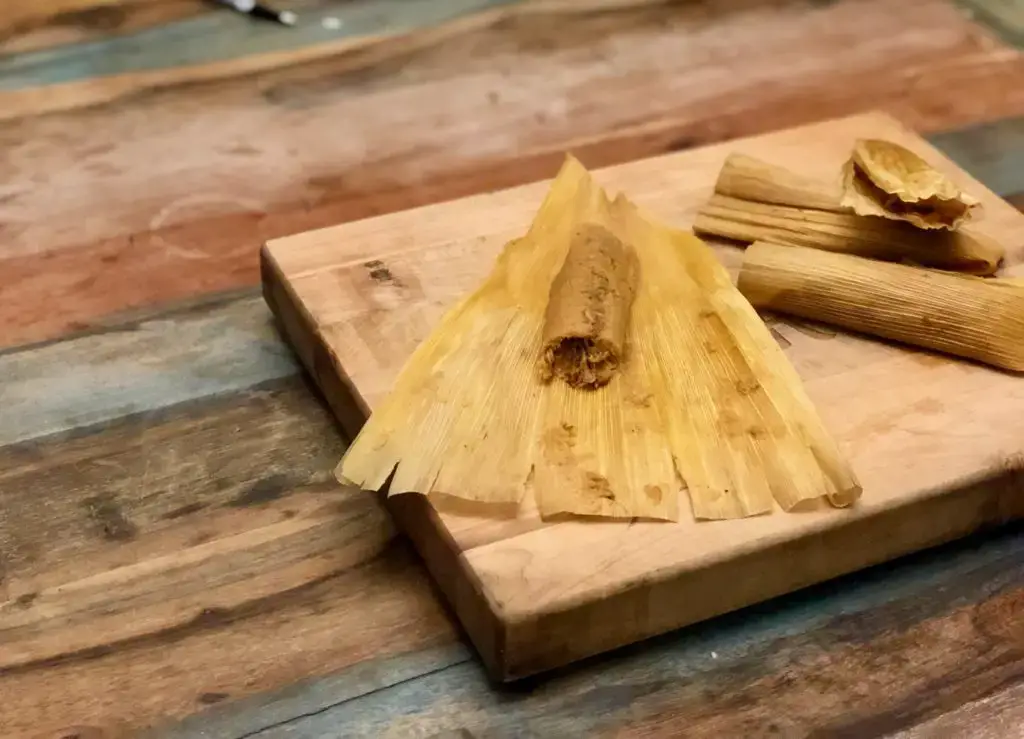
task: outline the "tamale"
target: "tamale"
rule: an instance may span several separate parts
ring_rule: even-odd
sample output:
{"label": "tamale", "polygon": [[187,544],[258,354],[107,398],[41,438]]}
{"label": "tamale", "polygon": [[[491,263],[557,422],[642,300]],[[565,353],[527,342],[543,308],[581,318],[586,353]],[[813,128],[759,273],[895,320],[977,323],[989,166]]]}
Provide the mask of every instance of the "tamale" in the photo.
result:
{"label": "tamale", "polygon": [[[677,519],[680,491],[687,487],[696,518],[728,518],[769,512],[775,499],[786,511],[802,500],[825,498],[836,505],[847,505],[861,493],[855,477],[803,391],[800,380],[751,306],[742,298],[709,248],[693,235],[658,225],[621,196],[613,204],[577,161],[569,157],[525,236],[508,244],[482,286],[450,311],[402,369],[391,394],[377,407],[339,465],[337,476],[366,486],[381,485],[397,466],[389,492],[441,493],[482,501],[517,501],[531,488],[542,516],[561,514]],[[610,331],[619,363],[597,387],[575,387],[564,381],[543,382],[536,372],[549,340],[562,335],[551,300],[572,295],[570,278],[595,253],[605,253],[604,269],[628,295],[636,284],[632,311],[617,307],[626,326],[624,343],[619,328]]]}
{"label": "tamale", "polygon": [[966,231],[923,231],[907,223],[859,216],[855,214],[768,204],[714,194],[698,213],[694,223],[694,232],[742,242],[762,240],[785,245],[802,246],[887,261],[908,261],[935,268],[981,275],[996,273],[1005,252],[999,244],[980,234],[972,234]]}
{"label": "tamale", "polygon": [[719,173],[714,190],[716,194],[759,203],[788,206],[798,208],[840,212],[844,210],[840,202],[842,193],[838,187],[831,187],[812,178],[803,177],[785,168],[765,162],[743,154],[733,153],[728,156]]}
{"label": "tamale", "polygon": [[758,242],[747,248],[738,281],[739,289],[755,307],[815,320],[867,334],[970,359],[1011,371],[1024,371],[1024,286],[1019,279],[982,278],[877,261],[817,250]]}
{"label": "tamale", "polygon": [[390,394],[374,411],[336,469],[339,479],[374,488],[382,486],[394,469],[389,494],[405,492],[439,493],[482,502],[519,503],[528,487],[533,490],[542,516],[557,513],[677,520],[681,488],[658,410],[653,404],[629,405],[628,399],[650,396],[637,362],[629,362],[600,390],[580,390],[560,381],[544,384],[537,375],[551,288],[567,257],[574,233],[583,228],[608,227],[608,199],[578,161],[568,156],[526,235],[507,244],[483,285],[449,311],[403,367]]}
{"label": "tamale", "polygon": [[959,188],[948,178],[915,153],[895,143],[881,140],[866,139],[856,141],[851,157],[842,168],[843,190],[842,204],[860,215],[873,216],[906,221],[921,229],[945,229],[954,230],[972,217],[979,206],[979,201]]}
{"label": "tamale", "polygon": [[565,261],[552,284],[545,316],[540,374],[545,382],[557,377],[573,387],[601,387],[608,383],[624,359],[626,336],[632,304],[636,293],[638,264],[633,248],[623,243],[605,227],[585,223],[573,234]]}

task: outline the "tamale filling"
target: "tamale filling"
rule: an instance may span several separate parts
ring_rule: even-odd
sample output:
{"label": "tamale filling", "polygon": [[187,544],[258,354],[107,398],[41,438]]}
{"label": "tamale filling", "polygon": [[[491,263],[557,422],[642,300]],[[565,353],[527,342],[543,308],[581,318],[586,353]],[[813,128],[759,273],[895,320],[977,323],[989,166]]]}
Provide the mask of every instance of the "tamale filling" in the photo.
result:
{"label": "tamale filling", "polygon": [[539,369],[541,379],[546,382],[556,377],[574,388],[596,389],[609,383],[625,358],[625,344],[632,304],[636,294],[638,279],[638,264],[635,251],[603,226],[586,223],[574,232],[566,258],[552,284],[545,316],[542,353]]}

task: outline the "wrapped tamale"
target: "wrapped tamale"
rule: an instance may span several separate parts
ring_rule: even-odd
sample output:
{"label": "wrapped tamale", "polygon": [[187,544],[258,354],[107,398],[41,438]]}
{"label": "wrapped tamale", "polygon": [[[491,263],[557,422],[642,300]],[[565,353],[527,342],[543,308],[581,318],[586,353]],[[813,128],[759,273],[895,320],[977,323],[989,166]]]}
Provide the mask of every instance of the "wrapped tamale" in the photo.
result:
{"label": "wrapped tamale", "polygon": [[747,248],[738,280],[739,291],[756,307],[813,320],[1019,372],[1024,371],[1024,286],[1019,279],[982,278],[877,261],[818,250],[756,242]]}
{"label": "wrapped tamale", "polygon": [[739,153],[732,153],[726,159],[719,173],[714,190],[716,194],[757,203],[778,205],[806,209],[840,212],[844,209],[840,203],[842,192],[838,189],[811,178],[804,177],[782,167]]}
{"label": "wrapped tamale", "polygon": [[624,359],[627,330],[638,279],[638,262],[633,248],[622,242],[608,229],[594,224],[584,224],[573,233],[567,256],[551,287],[545,318],[540,374],[544,382],[556,377],[577,388],[598,388],[608,383]]}
{"label": "wrapped tamale", "polygon": [[990,275],[997,271],[1005,252],[997,242],[985,236],[964,231],[923,231],[907,223],[859,216],[855,214],[761,203],[714,194],[698,213],[694,223],[694,232],[747,243],[759,240],[785,245],[801,246],[892,262],[910,262],[934,268],[980,275]]}
{"label": "wrapped tamale", "polygon": [[986,236],[964,230],[924,230],[903,219],[875,218],[849,211],[841,202],[841,193],[829,185],[796,175],[783,168],[746,156],[735,154],[728,158],[719,176],[714,193],[698,213],[694,223],[695,233],[748,243],[759,240],[788,245],[803,246],[893,262],[910,262],[940,269],[983,275],[995,274],[1004,256],[1004,247]]}
{"label": "wrapped tamale", "polygon": [[946,176],[915,153],[893,142],[873,139],[865,139],[856,141],[851,157],[843,167],[843,193],[842,204],[858,214],[906,221],[921,229],[945,229],[954,230],[972,217],[979,206],[978,200],[958,187]]}

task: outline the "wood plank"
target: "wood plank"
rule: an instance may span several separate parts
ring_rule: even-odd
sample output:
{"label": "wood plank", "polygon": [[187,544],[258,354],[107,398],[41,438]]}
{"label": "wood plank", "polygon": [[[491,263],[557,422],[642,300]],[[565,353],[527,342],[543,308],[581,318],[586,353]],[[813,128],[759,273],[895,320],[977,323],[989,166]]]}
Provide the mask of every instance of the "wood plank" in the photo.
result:
{"label": "wood plank", "polygon": [[[449,39],[439,48],[344,55],[266,73],[180,86],[106,105],[0,123],[0,144],[8,154],[0,165],[0,269],[0,334],[7,345],[52,338],[133,306],[256,282],[256,245],[269,238],[548,176],[567,148],[594,167],[880,104],[916,128],[928,131],[1024,112],[1018,80],[1024,70],[1021,54],[997,43],[941,0],[912,0],[895,6],[882,0],[842,0],[833,3],[717,1],[582,15],[562,24],[539,12]],[[38,307],[38,294],[53,295],[45,310]],[[599,104],[614,95],[616,106]]]}
{"label": "wood plank", "polygon": [[[0,717],[5,736],[65,735],[75,729],[105,736],[190,714],[217,703],[331,673],[330,689],[356,695],[467,658],[424,573],[374,497],[343,490],[332,482],[331,471],[344,446],[341,437],[270,326],[270,314],[260,299],[246,295],[194,304],[161,315],[148,315],[68,341],[0,353],[5,379],[5,410],[20,442],[0,447]],[[113,686],[98,696],[95,685]]]}
{"label": "wood plank", "polygon": [[[353,700],[339,696],[333,705],[317,701],[272,715],[260,737],[385,736],[425,736],[463,730],[474,736],[499,738],[519,736],[658,737],[695,736],[880,736],[936,720],[945,712],[1014,684],[1024,673],[1020,620],[1024,613],[1024,533],[1018,526],[994,536],[975,537],[861,572],[657,638],[514,688],[490,685],[475,663],[455,665]],[[225,705],[183,725],[218,736],[237,736],[251,727],[244,712]],[[988,724],[953,724],[971,728],[967,733],[939,734],[908,731],[910,737],[985,735]],[[153,734],[164,739],[195,736],[175,726]]]}
{"label": "wood plank", "polygon": [[957,0],[960,4],[964,6],[970,16],[995,28],[1005,40],[1020,46],[1024,46],[1024,3],[1019,0]]}
{"label": "wood plank", "polygon": [[[825,510],[711,523],[693,521],[596,525],[583,522],[542,522],[529,501],[514,520],[475,515],[414,495],[390,497],[393,514],[412,538],[491,671],[502,680],[519,678],[964,534],[991,523],[1024,515],[1021,467],[1024,433],[1024,379],[965,363],[837,333],[828,340],[791,335],[786,351],[828,426],[850,460],[866,491],[852,511]],[[487,275],[501,246],[526,230],[550,183],[544,182],[271,241],[264,249],[267,298],[345,427],[354,431],[387,392],[406,359],[449,306],[466,295]],[[1016,242],[1024,217],[889,117],[864,115],[605,169],[595,175],[614,192],[624,192],[659,218],[685,226],[709,195],[726,154],[737,151],[795,168],[803,175],[825,179],[839,170],[857,137],[875,137],[904,143],[947,171],[983,201],[987,217],[973,228],[1005,245],[1010,275],[1024,263],[1024,244]]]}
{"label": "wood plank", "polygon": [[194,16],[210,9],[202,0],[6,0],[4,14],[0,21],[0,60],[4,56],[102,39],[120,35]]}
{"label": "wood plank", "polygon": [[[4,377],[4,423],[0,429],[0,446],[105,422],[138,412],[144,413],[209,396],[242,390],[265,382],[294,375],[299,370],[291,351],[283,345],[260,296],[215,300],[112,327],[69,340],[17,351],[0,351],[0,377]],[[169,327],[176,337],[173,344],[166,339]]]}
{"label": "wood plank", "polygon": [[931,143],[964,168],[969,174],[982,181],[995,192],[1008,196],[1024,191],[1024,183],[1020,174],[1024,164],[1024,125],[1019,121],[1004,120],[987,123],[973,128],[969,137],[953,131],[938,133],[930,138]]}
{"label": "wood plank", "polygon": [[980,739],[1016,739],[1020,733],[1020,727],[1024,725],[1024,682],[1018,682],[998,692],[961,706],[912,728],[893,734],[891,739],[939,739],[971,736]]}
{"label": "wood plank", "polygon": [[[359,671],[346,679],[352,691],[403,674],[403,653],[451,645],[455,636],[423,573],[374,496],[338,487],[330,474],[343,446],[331,420],[298,377],[202,401],[138,414],[106,425],[0,448],[0,557],[5,595],[0,612],[0,720],[5,736],[55,734],[77,724],[104,731],[140,727],[174,716],[184,716],[222,700],[357,666]],[[411,657],[416,671],[466,655],[444,650]]]}
{"label": "wood plank", "polygon": [[[210,81],[243,74],[251,74],[287,65],[370,49],[386,56],[428,46],[464,31],[487,27],[519,13],[518,0],[446,0],[442,2],[409,4],[398,0],[376,0],[340,7],[324,3],[304,8],[297,24],[286,29],[272,24],[251,24],[230,13],[212,13],[165,28],[145,30],[126,38],[113,37],[105,41],[0,58],[0,90],[6,91],[0,119],[31,114],[40,114],[109,102],[145,90],[192,82]],[[574,7],[555,2],[561,12],[590,12],[591,8],[607,9],[608,2],[590,0]],[[614,4],[628,7],[650,5],[652,0],[617,0]],[[81,69],[88,69],[88,84],[82,84]],[[341,23],[323,24],[326,17],[332,17]]]}

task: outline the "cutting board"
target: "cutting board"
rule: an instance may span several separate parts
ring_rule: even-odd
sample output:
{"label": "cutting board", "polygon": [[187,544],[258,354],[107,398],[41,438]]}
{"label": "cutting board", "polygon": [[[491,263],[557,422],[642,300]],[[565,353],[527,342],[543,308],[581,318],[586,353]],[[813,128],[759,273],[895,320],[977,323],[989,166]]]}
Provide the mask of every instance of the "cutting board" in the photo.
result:
{"label": "cutting board", "polygon": [[[500,680],[515,679],[708,618],[1017,517],[1024,511],[1024,379],[966,362],[769,317],[773,331],[864,485],[863,499],[853,509],[783,513],[732,521],[696,522],[687,514],[677,523],[646,522],[540,521],[531,500],[518,511],[482,512],[468,504],[430,500],[419,494],[393,495],[387,503],[399,525],[411,538],[493,675]],[[505,242],[525,232],[550,183],[538,183],[309,232],[268,242],[262,252],[264,294],[289,339],[345,429],[354,435],[374,406],[384,398],[406,359],[449,307],[483,280]],[[1010,274],[1024,258],[1024,216],[964,173],[923,140],[886,115],[871,113],[606,168],[594,174],[612,192],[621,191],[665,221],[686,228],[709,194],[726,154],[738,151],[820,178],[834,178],[857,137],[880,137],[903,143],[946,171],[983,200],[986,215],[974,228],[1007,244]],[[734,273],[743,252],[717,244],[718,253]]]}

